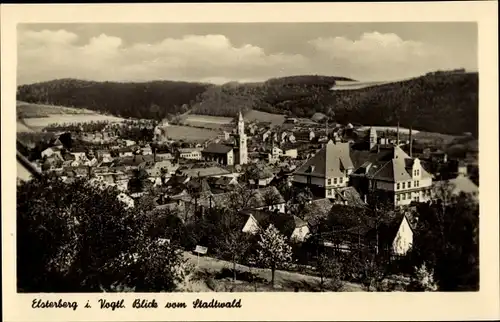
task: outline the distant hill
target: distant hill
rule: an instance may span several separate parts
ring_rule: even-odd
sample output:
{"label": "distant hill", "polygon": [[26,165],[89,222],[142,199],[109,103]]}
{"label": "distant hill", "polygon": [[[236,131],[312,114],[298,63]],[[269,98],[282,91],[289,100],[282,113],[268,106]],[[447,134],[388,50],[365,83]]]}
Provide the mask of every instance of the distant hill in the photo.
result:
{"label": "distant hill", "polygon": [[397,82],[385,83],[358,89],[331,91],[336,81],[357,83],[345,77],[310,75],[304,75],[269,79],[265,82],[248,84],[233,82],[220,86],[207,84],[165,81],[142,83],[118,83],[106,82],[102,83],[73,80],[59,80],[43,83],[22,86],[18,88],[18,100],[86,108],[125,117],[149,118],[164,117],[170,114],[183,113],[190,109],[195,114],[235,117],[239,110],[244,113],[253,110],[299,117],[311,117],[316,113],[322,113],[341,123],[359,123],[365,125],[389,126],[396,124],[398,116],[402,127],[413,127],[417,130],[450,134],[460,134],[470,131],[476,138],[478,131],[478,73],[459,73],[455,74],[437,73]]}
{"label": "distant hill", "polygon": [[59,79],[51,81],[19,86],[17,92],[17,99],[26,102],[59,105],[78,108],[83,108],[107,114],[112,114],[116,116],[129,118],[165,118],[170,114],[183,113],[187,111],[188,105],[194,103],[199,95],[212,85],[207,84],[171,81],[156,81],[140,83],[101,82],[87,81],[72,79]]}
{"label": "distant hill", "polygon": [[478,134],[478,114],[479,110],[478,99],[478,73],[463,73],[461,74],[431,74],[408,80],[355,90],[343,91],[334,91],[334,104],[335,119],[340,122],[357,122],[367,125],[395,125],[399,114],[400,126],[408,127],[412,125],[417,130],[450,134],[462,134],[470,131],[476,138]]}

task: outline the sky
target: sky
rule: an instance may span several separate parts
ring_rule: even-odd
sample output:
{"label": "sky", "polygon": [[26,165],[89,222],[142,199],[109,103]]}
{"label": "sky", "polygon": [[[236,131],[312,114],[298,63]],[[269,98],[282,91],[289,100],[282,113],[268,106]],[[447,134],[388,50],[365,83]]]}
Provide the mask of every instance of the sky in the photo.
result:
{"label": "sky", "polygon": [[18,24],[17,72],[18,84],[26,84],[62,78],[73,78],[98,81],[140,81],[163,80],[200,81],[220,84],[232,81],[245,82],[258,82],[274,77],[298,75],[319,75],[348,77],[361,81],[388,81],[418,76],[430,71],[462,68],[477,72],[477,24],[469,22],[392,22],[388,23],[189,23],[121,24],[117,23],[99,24]]}

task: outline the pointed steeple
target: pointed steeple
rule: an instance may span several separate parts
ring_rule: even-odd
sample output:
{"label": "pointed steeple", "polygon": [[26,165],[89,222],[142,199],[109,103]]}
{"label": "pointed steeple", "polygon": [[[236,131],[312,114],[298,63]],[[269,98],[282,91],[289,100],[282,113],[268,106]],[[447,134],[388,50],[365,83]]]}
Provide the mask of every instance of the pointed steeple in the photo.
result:
{"label": "pointed steeple", "polygon": [[239,122],[243,122],[244,121],[243,118],[241,111],[240,109],[238,119]]}

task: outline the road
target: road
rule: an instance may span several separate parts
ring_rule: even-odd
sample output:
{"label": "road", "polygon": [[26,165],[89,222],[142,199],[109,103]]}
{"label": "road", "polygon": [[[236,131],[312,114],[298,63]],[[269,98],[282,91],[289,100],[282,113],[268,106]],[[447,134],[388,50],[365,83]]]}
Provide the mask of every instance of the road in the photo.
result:
{"label": "road", "polygon": [[[321,278],[302,274],[299,273],[277,270],[275,273],[275,285],[293,289],[296,286],[305,291],[316,288],[319,284]],[[203,274],[217,273],[225,268],[232,269],[232,263],[225,261],[209,257],[198,257],[190,252],[185,252],[185,257],[189,263],[195,266],[195,271],[205,273]],[[241,272],[249,272],[269,281],[271,280],[271,270],[269,269],[251,268],[247,266],[237,264],[236,269]],[[202,280],[190,280],[189,285],[190,291],[195,292],[210,292],[212,291]],[[344,291],[351,292],[355,292],[364,291],[360,285],[346,282],[344,286]]]}

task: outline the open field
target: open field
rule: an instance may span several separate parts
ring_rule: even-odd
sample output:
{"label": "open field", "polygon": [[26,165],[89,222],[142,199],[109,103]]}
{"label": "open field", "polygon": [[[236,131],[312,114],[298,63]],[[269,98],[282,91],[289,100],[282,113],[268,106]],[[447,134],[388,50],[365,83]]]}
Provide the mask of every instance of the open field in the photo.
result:
{"label": "open field", "polygon": [[[359,130],[363,131],[368,130],[371,128],[373,128],[377,131],[383,132],[386,131],[397,131],[397,126],[364,126],[359,128]],[[401,127],[399,129],[400,133],[405,134],[409,134],[409,129]],[[418,134],[420,131],[413,129],[412,130],[412,135]]]}
{"label": "open field", "polygon": [[16,132],[34,132],[34,130],[28,127],[24,124],[24,120],[18,120],[16,123]]}
{"label": "open field", "polygon": [[412,78],[408,78],[404,79],[397,80],[383,81],[337,81],[336,84],[331,89],[335,91],[346,90],[355,90],[360,89],[377,86],[406,81],[410,80]]}
{"label": "open field", "polygon": [[111,121],[118,122],[124,120],[121,118],[109,115],[102,115],[90,110],[60,106],[49,105],[28,103],[20,101],[16,101],[16,109],[18,121],[17,124],[17,132],[25,132],[40,131],[50,124],[58,123],[60,124],[81,123],[103,121]]}
{"label": "open field", "polygon": [[185,117],[184,121],[187,122],[195,122],[208,123],[223,124],[227,124],[232,122],[234,118],[226,117],[213,116],[194,114],[190,114]]}
{"label": "open field", "polygon": [[284,123],[285,119],[285,115],[279,114],[274,114],[261,111],[253,110],[248,111],[244,116],[245,121],[249,122],[251,121],[266,122],[270,122],[274,125],[280,125]]}
{"label": "open field", "polygon": [[[268,291],[288,292],[292,292],[297,288],[301,291],[317,291],[319,287],[320,277],[310,276],[292,272],[277,270],[275,273],[275,283],[276,287],[272,289],[268,282],[271,280],[271,270],[267,269],[253,268],[238,264],[236,267],[237,274],[241,276],[250,275],[254,276],[257,280],[255,284],[241,279],[234,284],[231,280],[232,275],[227,274],[228,270],[232,270],[232,263],[208,257],[200,257],[199,259],[191,253],[185,252],[186,259],[195,267],[195,271],[190,280],[190,284],[189,291],[196,292],[207,292],[213,290],[230,292],[249,291],[270,292]],[[343,291],[348,292],[359,292],[364,290],[360,285],[352,283],[345,283]]]}
{"label": "open field", "polygon": [[203,129],[186,126],[176,125],[170,125],[165,128],[166,130],[168,139],[174,140],[195,141],[205,140],[207,139],[214,138],[219,134],[216,131],[208,129]]}
{"label": "open field", "polygon": [[35,118],[48,117],[48,115],[61,114],[97,114],[96,112],[89,110],[85,109],[73,108],[61,106],[50,105],[29,103],[20,101],[16,101],[16,110],[18,117],[25,118]]}
{"label": "open field", "polygon": [[181,124],[186,126],[206,128],[207,129],[220,130],[221,127],[230,125],[234,119],[229,117],[210,116],[206,115],[194,114],[187,114],[181,118]]}
{"label": "open field", "polygon": [[448,144],[452,142],[454,140],[460,137],[460,136],[444,134],[440,133],[430,132],[421,131],[423,132],[419,132],[414,136],[416,140],[423,142],[432,142],[439,141],[443,143],[444,144]]}
{"label": "open field", "polygon": [[24,119],[25,124],[34,130],[41,130],[47,126],[54,123],[63,124],[67,124],[82,123],[104,121],[120,122],[124,120],[124,119],[118,117],[105,115],[95,114],[50,114],[46,117],[34,118],[30,118]]}

